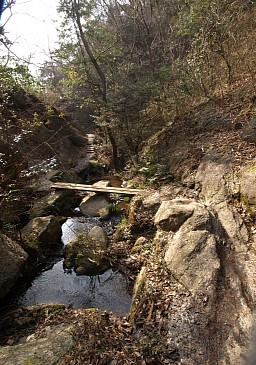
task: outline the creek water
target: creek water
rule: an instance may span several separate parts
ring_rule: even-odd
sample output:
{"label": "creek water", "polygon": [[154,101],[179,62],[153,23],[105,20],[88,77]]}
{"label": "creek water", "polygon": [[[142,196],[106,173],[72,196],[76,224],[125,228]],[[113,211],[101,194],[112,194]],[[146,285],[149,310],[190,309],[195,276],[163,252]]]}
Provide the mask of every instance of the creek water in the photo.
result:
{"label": "creek water", "polygon": [[[18,305],[27,306],[39,304],[50,304],[59,303],[71,308],[91,308],[93,307],[112,312],[121,316],[125,316],[128,312],[130,308],[132,299],[128,289],[129,284],[124,275],[114,269],[110,269],[101,275],[93,276],[84,276],[86,275],[77,276],[73,270],[68,270],[63,268],[63,259],[58,260],[49,269],[44,271],[34,279],[30,286],[23,295],[18,298]],[[89,230],[95,225],[100,223],[96,218],[74,217],[76,218],[70,218],[62,225],[62,241],[64,245],[72,241],[78,233]],[[104,228],[108,231],[112,230],[113,221],[104,222]]]}

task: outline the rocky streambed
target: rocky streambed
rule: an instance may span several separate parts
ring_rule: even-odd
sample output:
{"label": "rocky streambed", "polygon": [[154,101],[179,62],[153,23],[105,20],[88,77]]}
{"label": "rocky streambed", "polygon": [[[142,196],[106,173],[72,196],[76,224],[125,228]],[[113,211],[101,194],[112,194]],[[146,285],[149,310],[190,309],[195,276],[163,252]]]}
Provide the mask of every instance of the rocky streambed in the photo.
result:
{"label": "rocky streambed", "polygon": [[[171,184],[135,197],[130,205],[127,221],[114,232],[108,245],[112,256],[106,255],[102,258],[110,260],[115,258],[123,268],[137,276],[131,308],[127,317],[122,318],[110,313],[94,310],[57,308],[55,312],[51,307],[41,319],[31,335],[26,337],[19,344],[11,343],[11,336],[7,339],[9,346],[2,347],[0,364],[16,364],[33,363],[42,365],[61,364],[179,364],[194,365],[202,363],[209,365],[245,364],[249,361],[252,332],[255,314],[255,299],[256,279],[255,223],[254,218],[256,192],[250,185],[250,189],[246,188],[248,180],[256,181],[255,169],[249,167],[233,174],[232,165],[229,160],[210,155],[203,158],[195,176],[195,189],[189,189],[177,184]],[[76,250],[73,263],[75,271],[80,267],[85,270],[86,266]],[[52,336],[58,337],[59,341],[52,349]],[[239,182],[239,194],[236,190]],[[76,248],[81,246],[79,241]]]}
{"label": "rocky streambed", "polygon": [[[20,232],[21,245],[1,234],[2,244],[2,269],[1,282],[2,310],[5,320],[10,307],[11,313],[14,307],[25,307],[60,304],[68,308],[96,308],[124,316],[128,313],[131,305],[132,297],[131,283],[128,277],[113,265],[107,251],[111,238],[122,218],[122,214],[117,212],[110,213],[111,202],[107,196],[92,193],[87,195],[81,202],[81,209],[72,207],[72,198],[64,192],[53,192],[37,201],[31,209],[31,214],[36,215]],[[64,207],[67,211],[74,212],[75,216],[66,218],[47,213],[57,211]],[[1,342],[9,340],[5,330]]]}

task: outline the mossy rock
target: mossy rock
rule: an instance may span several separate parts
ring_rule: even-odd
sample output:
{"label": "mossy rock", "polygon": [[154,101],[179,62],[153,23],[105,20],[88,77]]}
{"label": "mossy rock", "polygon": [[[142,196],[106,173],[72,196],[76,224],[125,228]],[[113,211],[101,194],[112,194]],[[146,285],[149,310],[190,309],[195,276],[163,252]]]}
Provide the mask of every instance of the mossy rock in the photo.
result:
{"label": "mossy rock", "polygon": [[106,250],[107,246],[108,239],[106,234],[102,228],[96,226],[88,233],[82,233],[76,237],[77,239],[65,246],[64,257],[64,265],[68,268],[74,268],[75,272],[79,275],[97,275],[102,273],[107,270],[110,266],[109,261],[105,259],[104,255]]}
{"label": "mossy rock", "polygon": [[51,215],[46,217],[37,217],[31,220],[21,231],[21,236],[23,241],[30,247],[34,249],[37,249],[53,247],[61,241],[62,230],[61,229],[61,224],[63,220],[61,217],[56,217]]}

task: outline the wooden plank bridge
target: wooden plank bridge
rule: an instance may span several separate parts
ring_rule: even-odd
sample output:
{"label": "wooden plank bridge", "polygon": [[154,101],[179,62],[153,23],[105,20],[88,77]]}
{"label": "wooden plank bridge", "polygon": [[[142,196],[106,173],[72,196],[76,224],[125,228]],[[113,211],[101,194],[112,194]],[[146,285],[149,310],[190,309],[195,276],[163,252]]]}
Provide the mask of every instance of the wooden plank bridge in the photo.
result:
{"label": "wooden plank bridge", "polygon": [[51,188],[57,189],[61,189],[78,190],[92,192],[109,193],[113,193],[127,195],[135,195],[142,192],[144,190],[140,189],[123,188],[119,187],[102,186],[92,185],[86,185],[82,184],[68,183],[58,182],[60,183],[52,183]]}

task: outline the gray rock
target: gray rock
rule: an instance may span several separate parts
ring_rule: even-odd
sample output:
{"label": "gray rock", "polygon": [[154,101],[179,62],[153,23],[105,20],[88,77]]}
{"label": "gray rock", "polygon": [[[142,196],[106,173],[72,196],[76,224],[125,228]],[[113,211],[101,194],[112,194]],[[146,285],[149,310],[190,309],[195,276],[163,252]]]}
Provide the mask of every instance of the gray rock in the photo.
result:
{"label": "gray rock", "polygon": [[155,225],[160,229],[167,231],[177,231],[184,222],[192,215],[195,208],[195,203],[186,199],[175,199],[170,201],[163,201],[160,206],[155,216]]}
{"label": "gray rock", "polygon": [[[164,259],[169,270],[177,281],[191,295],[179,296],[177,300],[177,308],[172,304],[172,314],[168,319],[169,330],[168,341],[177,347],[181,357],[185,363],[192,364],[198,363],[199,358],[210,364],[217,362],[222,365],[239,363],[244,364],[243,358],[246,353],[254,317],[256,267],[255,269],[256,256],[253,250],[248,247],[249,236],[240,216],[226,201],[225,189],[223,176],[217,176],[213,184],[216,189],[216,198],[214,194],[214,189],[202,187],[202,191],[207,193],[207,202],[211,201],[208,207],[194,202],[194,210],[192,215],[184,221],[176,233],[159,230],[154,240],[158,246],[167,247]],[[197,358],[192,350],[196,347],[199,354]],[[211,181],[207,179],[206,183],[209,187]],[[180,287],[178,293],[182,292]],[[224,200],[221,200],[221,194]]]}
{"label": "gray rock", "polygon": [[208,291],[210,287],[214,288],[215,283],[220,264],[216,250],[216,241],[214,236],[211,232],[211,220],[210,215],[206,208],[196,203],[188,205],[194,205],[194,211],[192,216],[186,220],[186,221],[175,234],[169,243],[169,247],[165,255],[165,261],[169,270],[170,270],[176,279],[181,283],[190,291],[194,293]]}
{"label": "gray rock", "polygon": [[47,327],[41,338],[33,338],[33,336],[27,339],[27,342],[13,346],[3,347],[0,348],[0,365],[38,365],[59,365],[63,364],[63,357],[71,351],[74,344],[71,333],[72,327],[70,324],[59,324],[51,327]]}
{"label": "gray rock", "polygon": [[103,228],[99,226],[95,226],[89,231],[88,236],[88,238],[94,242],[101,246],[102,249],[106,249],[109,240],[107,234]]}
{"label": "gray rock", "polygon": [[0,233],[0,299],[6,296],[11,288],[13,286],[20,275],[23,267],[28,257],[27,253],[16,243],[6,236]]}
{"label": "gray rock", "polygon": [[230,205],[225,201],[221,203],[214,206],[214,209],[217,215],[219,221],[221,225],[224,229],[229,239],[235,244],[234,248],[237,248],[238,251],[242,248],[249,239],[248,231],[240,215],[235,211],[231,205]]}
{"label": "gray rock", "polygon": [[[83,199],[80,205],[80,209],[82,213],[86,215],[96,216],[100,216],[103,214],[106,218],[106,212],[109,212],[110,200],[109,202],[108,195],[106,194],[90,193]],[[109,182],[107,181],[100,181],[92,185],[100,187],[104,187],[108,186]]]}
{"label": "gray rock", "polygon": [[154,214],[156,213],[159,208],[161,204],[161,196],[160,192],[156,191],[158,192],[154,192],[154,193],[147,196],[145,198],[143,201],[143,204],[145,208]]}
{"label": "gray rock", "polygon": [[61,236],[62,235],[61,224],[59,218],[52,216],[48,216],[46,217],[38,217],[33,219],[22,229],[21,234],[22,239],[30,246],[36,248],[39,246],[42,247],[46,247],[54,245],[58,242],[60,242]]}
{"label": "gray rock", "polygon": [[110,204],[110,202],[106,197],[105,195],[95,194],[97,193],[90,193],[92,194],[88,194],[88,196],[83,199],[80,205],[80,209],[83,214],[93,216],[100,216],[102,210],[108,208]]}
{"label": "gray rock", "polygon": [[231,167],[230,160],[226,159],[222,159],[215,156],[210,155],[206,155],[202,160],[197,172],[195,179],[196,185],[200,192],[200,194],[207,204],[217,204],[224,201],[228,195],[228,187],[224,176],[231,172]]}
{"label": "gray rock", "polygon": [[240,180],[240,192],[242,200],[242,202],[246,205],[250,206],[251,205],[256,205],[256,167],[254,166],[241,170],[239,174]]}
{"label": "gray rock", "polygon": [[[245,363],[242,359],[243,355],[247,352],[248,341],[251,335],[251,330],[254,319],[254,310],[256,298],[256,288],[255,284],[256,270],[256,255],[252,244],[249,239],[248,231],[241,217],[232,205],[228,203],[230,183],[234,183],[232,180],[232,171],[227,159],[215,159],[207,156],[201,165],[197,174],[197,182],[200,189],[200,195],[214,212],[216,218],[215,227],[215,237],[218,241],[218,252],[221,263],[221,282],[216,282],[216,289],[222,293],[215,305],[219,308],[215,321],[220,318],[222,322],[230,323],[230,330],[226,341],[221,342],[218,335],[216,337],[221,345],[223,353],[225,353],[225,360],[218,362],[221,364],[232,363]],[[240,176],[240,183],[242,179],[242,189],[240,189],[241,194],[253,203],[254,201],[254,174],[253,168],[244,170]],[[226,334],[228,329],[219,327],[219,330]],[[215,340],[213,338],[211,341],[213,348]]]}

